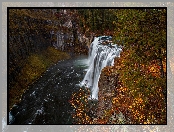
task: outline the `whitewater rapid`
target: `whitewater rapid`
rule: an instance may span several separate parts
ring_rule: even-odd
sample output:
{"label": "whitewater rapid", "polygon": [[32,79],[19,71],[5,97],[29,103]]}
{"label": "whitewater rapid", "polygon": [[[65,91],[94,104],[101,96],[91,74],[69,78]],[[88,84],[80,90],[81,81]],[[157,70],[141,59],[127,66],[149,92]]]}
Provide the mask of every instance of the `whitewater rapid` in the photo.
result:
{"label": "whitewater rapid", "polygon": [[[82,82],[81,81],[81,86],[84,86],[90,88],[91,92],[91,97],[90,95],[89,99],[98,99],[98,90],[99,90],[98,86],[98,82],[100,77],[101,71],[104,67],[109,66],[113,66],[114,64],[114,58],[116,57],[120,57],[120,54],[122,50],[122,48],[116,44],[111,43],[113,42],[108,41],[108,43],[104,44],[102,44],[103,41],[108,40],[112,37],[108,36],[102,36],[100,37],[95,37],[93,42],[91,44],[89,49],[88,66],[89,66],[85,76]],[[101,39],[104,38],[103,40]]]}

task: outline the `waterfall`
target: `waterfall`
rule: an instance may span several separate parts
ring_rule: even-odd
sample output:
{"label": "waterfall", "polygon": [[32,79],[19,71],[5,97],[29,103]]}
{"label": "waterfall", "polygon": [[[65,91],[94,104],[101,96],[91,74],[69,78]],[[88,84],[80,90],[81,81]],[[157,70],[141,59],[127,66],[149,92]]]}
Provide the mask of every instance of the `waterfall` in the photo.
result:
{"label": "waterfall", "polygon": [[122,51],[121,47],[120,47],[116,44],[114,44],[110,41],[111,37],[109,36],[103,36],[99,37],[95,37],[93,42],[92,42],[90,46],[89,51],[88,65],[89,67],[85,76],[82,82],[81,81],[81,86],[84,86],[90,88],[91,92],[91,97],[88,99],[98,99],[98,90],[99,90],[98,86],[98,82],[100,77],[101,71],[104,67],[109,66],[113,66],[114,64],[114,58],[116,57],[120,57],[120,52]]}

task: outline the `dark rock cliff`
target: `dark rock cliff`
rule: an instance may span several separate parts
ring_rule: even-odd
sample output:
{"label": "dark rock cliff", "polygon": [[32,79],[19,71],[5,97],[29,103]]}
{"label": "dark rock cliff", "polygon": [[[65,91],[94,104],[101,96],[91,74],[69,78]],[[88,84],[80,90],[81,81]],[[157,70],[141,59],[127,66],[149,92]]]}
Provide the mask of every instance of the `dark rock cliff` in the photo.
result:
{"label": "dark rock cliff", "polygon": [[117,72],[114,72],[113,67],[105,67],[102,71],[100,77],[100,79],[98,83],[99,87],[98,98],[98,108],[97,113],[98,117],[102,117],[105,115],[105,111],[106,112],[112,108],[112,100],[113,98],[116,94],[116,89],[118,80],[118,76]]}

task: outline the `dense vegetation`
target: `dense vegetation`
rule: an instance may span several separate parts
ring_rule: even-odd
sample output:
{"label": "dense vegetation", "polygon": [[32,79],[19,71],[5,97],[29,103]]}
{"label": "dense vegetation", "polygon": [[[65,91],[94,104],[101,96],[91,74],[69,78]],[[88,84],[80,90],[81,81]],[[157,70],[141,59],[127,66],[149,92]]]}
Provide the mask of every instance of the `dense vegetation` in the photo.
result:
{"label": "dense vegetation", "polygon": [[[105,18],[110,19],[106,17],[109,11],[111,17],[116,19],[110,21],[115,33],[111,34],[113,30],[109,28],[107,24],[99,25],[103,28],[98,28],[93,15],[88,15],[88,18],[85,19],[90,22],[86,22],[89,27],[89,30],[100,29],[100,32],[102,32],[104,27],[105,31],[109,29],[110,33],[114,38],[115,42],[123,46],[123,51],[121,55],[120,59],[116,60],[115,66],[108,69],[110,70],[103,70],[106,77],[112,74],[118,75],[119,80],[115,88],[115,97],[112,97],[112,106],[109,111],[105,111],[106,108],[102,108],[105,114],[97,118],[90,117],[88,113],[86,117],[90,120],[80,122],[87,125],[90,121],[91,124],[113,124],[117,123],[124,124],[166,124],[166,104],[167,100],[166,96],[167,92],[166,85],[166,42],[167,37],[166,32],[167,27],[166,16],[166,9],[117,9],[113,10],[100,10],[102,15],[97,16],[100,21],[101,19],[101,24],[105,22]],[[82,114],[76,114],[77,122],[78,124],[81,119],[85,118]],[[93,14],[96,10],[85,10],[84,12],[87,14]],[[102,76],[100,79],[101,82],[106,81]],[[99,98],[99,102],[102,101],[109,100],[109,98],[104,100]],[[78,103],[81,99],[79,96],[76,99]],[[103,90],[103,87],[101,86],[98,91]],[[114,115],[115,119],[111,120]]]}
{"label": "dense vegetation", "polygon": [[95,34],[99,35],[103,35],[104,33],[108,31],[112,32],[114,27],[114,25],[115,24],[111,23],[117,19],[117,16],[113,14],[113,13],[115,9],[79,9],[78,11],[80,15],[84,17],[81,17],[80,26],[83,27],[83,30],[85,33],[86,29],[85,27],[87,27],[87,30],[91,32],[95,32]]}
{"label": "dense vegetation", "polygon": [[[89,46],[90,41],[92,40],[93,36],[106,35],[111,35],[115,43],[123,46],[123,51],[120,58],[116,58],[114,66],[103,69],[99,84],[106,81],[109,83],[108,87],[113,87],[112,96],[109,96],[103,100],[99,98],[98,102],[103,102],[110,101],[111,106],[107,110],[100,104],[95,101],[88,101],[88,97],[90,93],[88,89],[80,89],[78,93],[74,93],[70,102],[76,111],[73,115],[75,124],[166,124],[166,95],[167,91],[166,86],[166,34],[167,23],[166,19],[167,15],[166,14],[167,10],[163,8],[149,9],[141,8],[143,9],[68,9],[64,14],[65,10],[60,9],[56,10],[50,9],[9,9],[9,16],[9,69],[8,73],[9,77],[9,108],[20,100],[21,95],[28,87],[31,84],[40,77],[43,72],[51,65],[58,62],[59,60],[69,58],[69,56],[66,52],[86,53],[85,46]],[[57,50],[53,46],[57,41],[57,36],[49,33],[53,31],[55,32],[59,31],[69,37],[64,40],[64,47],[63,51]],[[97,110],[101,110],[105,114],[97,115]],[[111,80],[116,79],[113,77],[117,77],[117,83]],[[80,41],[80,37],[86,41]],[[99,89],[102,90],[101,84]]]}
{"label": "dense vegetation", "polygon": [[121,58],[122,60],[120,64],[121,68],[120,68],[119,72],[121,83],[123,87],[128,88],[129,97],[132,97],[133,103],[128,107],[133,114],[133,123],[139,123],[166,124],[166,96],[167,92],[166,81],[166,61],[167,53],[166,55],[167,38],[166,31],[167,33],[166,20],[166,9],[145,9],[143,10],[119,10],[118,16],[122,19],[115,23],[118,28],[115,33],[116,39],[119,39],[124,42],[124,54]]}

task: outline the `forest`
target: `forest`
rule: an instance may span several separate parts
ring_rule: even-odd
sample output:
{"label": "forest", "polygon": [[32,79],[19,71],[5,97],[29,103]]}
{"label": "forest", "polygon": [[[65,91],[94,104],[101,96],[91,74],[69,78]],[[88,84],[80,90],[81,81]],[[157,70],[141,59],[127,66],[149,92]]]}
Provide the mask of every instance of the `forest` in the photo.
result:
{"label": "forest", "polygon": [[87,100],[90,93],[90,88],[83,87],[73,93],[69,102],[75,111],[72,113],[73,119],[73,124],[167,124],[167,85],[166,87],[167,79],[167,29],[167,8],[80,8],[76,8],[35,9],[9,8],[8,11],[8,98],[9,96],[8,108],[9,112],[12,109],[14,104],[19,104],[23,95],[46,71],[50,67],[62,60],[67,60],[79,55],[88,55],[90,45],[95,37],[106,35],[112,37],[115,44],[122,46],[121,56],[115,58],[113,66],[108,66],[102,69],[98,85],[99,85],[98,100]]}

